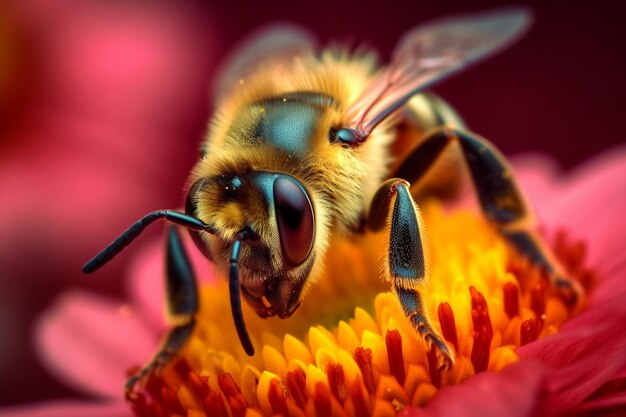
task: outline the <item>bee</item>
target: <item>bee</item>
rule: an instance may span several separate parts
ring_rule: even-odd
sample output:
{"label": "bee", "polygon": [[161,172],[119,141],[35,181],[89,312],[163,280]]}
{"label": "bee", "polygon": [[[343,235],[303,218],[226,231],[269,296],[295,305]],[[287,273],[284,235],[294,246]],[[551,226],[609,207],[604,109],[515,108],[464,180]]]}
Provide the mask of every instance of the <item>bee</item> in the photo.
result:
{"label": "bee", "polygon": [[[288,318],[299,307],[307,288],[321,275],[325,253],[333,250],[333,240],[338,236],[388,230],[383,270],[409,321],[428,346],[435,345],[441,370],[452,367],[454,354],[425,314],[420,286],[428,277],[425,255],[424,226],[410,186],[426,177],[432,165],[456,147],[468,169],[484,217],[517,249],[551,274],[553,285],[577,296],[580,288],[563,276],[537,237],[528,228],[530,213],[505,158],[485,139],[468,131],[452,108],[426,88],[503,49],[521,36],[528,29],[532,16],[525,9],[511,8],[433,21],[410,31],[400,40],[387,67],[378,68],[372,53],[352,53],[336,47],[317,52],[311,35],[299,28],[280,25],[257,34],[235,54],[223,71],[215,93],[215,111],[201,147],[201,156],[189,175],[185,211],[158,210],[140,219],[82,268],[88,274],[103,266],[155,221],[161,218],[188,229],[197,248],[228,277],[231,312],[242,346],[248,355],[255,355],[241,309],[241,297],[262,317]],[[155,358],[127,382],[127,393],[138,380],[167,363],[192,333],[198,304],[195,278],[176,227],[170,227],[167,236],[167,307],[179,322],[167,335]],[[402,125],[407,136],[416,140],[402,142],[398,128]]]}

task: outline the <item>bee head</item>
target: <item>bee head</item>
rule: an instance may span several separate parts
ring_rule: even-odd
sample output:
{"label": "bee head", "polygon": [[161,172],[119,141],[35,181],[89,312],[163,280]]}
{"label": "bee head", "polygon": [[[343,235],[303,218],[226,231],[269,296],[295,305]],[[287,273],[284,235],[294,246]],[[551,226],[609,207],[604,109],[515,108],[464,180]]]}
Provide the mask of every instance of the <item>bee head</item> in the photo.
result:
{"label": "bee head", "polygon": [[[215,235],[192,233],[195,242],[206,255],[217,264],[230,270],[234,262],[238,271],[241,294],[261,317],[277,315],[282,318],[290,316],[299,306],[302,291],[315,260],[314,245],[316,228],[314,207],[310,195],[302,183],[292,176],[281,173],[254,171],[236,175],[221,175],[196,181],[188,193],[186,209],[187,213],[214,225],[218,231]],[[240,236],[245,236],[237,260],[232,260],[233,245]]]}

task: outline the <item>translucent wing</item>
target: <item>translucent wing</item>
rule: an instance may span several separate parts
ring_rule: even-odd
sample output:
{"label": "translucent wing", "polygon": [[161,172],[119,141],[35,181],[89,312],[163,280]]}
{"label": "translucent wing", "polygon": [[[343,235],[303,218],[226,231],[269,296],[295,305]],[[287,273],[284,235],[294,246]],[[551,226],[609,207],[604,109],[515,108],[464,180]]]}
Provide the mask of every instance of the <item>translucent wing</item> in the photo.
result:
{"label": "translucent wing", "polygon": [[366,90],[348,109],[348,121],[346,127],[362,139],[366,138],[377,125],[408,101],[412,96],[429,87],[435,83],[508,46],[521,36],[529,26],[532,20],[530,12],[522,8],[509,8],[477,14],[436,20],[420,26],[406,34],[399,43],[395,51],[390,66],[381,71]]}
{"label": "translucent wing", "polygon": [[306,30],[296,25],[284,23],[277,23],[262,28],[253,32],[241,41],[218,71],[217,82],[213,88],[215,103],[219,102],[242,79],[268,65],[298,56],[304,56],[315,52],[317,42],[313,36]]}

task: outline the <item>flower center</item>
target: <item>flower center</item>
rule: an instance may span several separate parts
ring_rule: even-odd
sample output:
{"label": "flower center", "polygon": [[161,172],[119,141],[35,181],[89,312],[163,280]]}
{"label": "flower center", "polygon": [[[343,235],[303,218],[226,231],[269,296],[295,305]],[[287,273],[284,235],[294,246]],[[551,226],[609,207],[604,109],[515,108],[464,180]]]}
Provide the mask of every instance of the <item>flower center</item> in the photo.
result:
{"label": "flower center", "polygon": [[[381,251],[386,245],[385,233],[335,241],[325,261],[325,273],[311,288],[298,311],[289,319],[260,319],[249,307],[244,311],[253,343],[261,349],[251,358],[245,354],[230,320],[226,283],[207,285],[201,290],[201,309],[193,336],[176,360],[159,374],[150,376],[144,388],[137,388],[137,399],[131,405],[137,415],[254,416],[281,414],[285,416],[373,415],[390,416],[407,406],[425,406],[441,386],[457,384],[479,372],[497,371],[518,360],[515,348],[557,332],[560,326],[574,314],[574,310],[548,284],[548,276],[521,256],[478,215],[469,211],[458,211],[447,215],[436,202],[423,206],[429,250],[429,281],[421,289],[433,327],[441,332],[456,356],[454,368],[444,373],[437,370],[436,350],[427,348],[405,316],[397,299],[389,290],[389,284],[379,279]],[[556,235],[553,251],[570,275],[589,288],[594,275],[583,267],[584,247],[581,243],[570,244],[564,232]]]}

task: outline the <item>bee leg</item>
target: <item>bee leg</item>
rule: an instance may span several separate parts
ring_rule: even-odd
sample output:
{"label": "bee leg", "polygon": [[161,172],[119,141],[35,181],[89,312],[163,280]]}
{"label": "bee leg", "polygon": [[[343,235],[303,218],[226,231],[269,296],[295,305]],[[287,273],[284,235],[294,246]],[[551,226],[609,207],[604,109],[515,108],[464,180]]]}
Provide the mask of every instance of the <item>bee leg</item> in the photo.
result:
{"label": "bee leg", "polygon": [[551,284],[560,294],[564,302],[569,306],[574,306],[581,301],[585,291],[579,282],[569,278],[558,270],[556,264],[551,258],[548,250],[542,243],[540,237],[528,230],[513,228],[509,230],[501,228],[500,232],[519,251],[529,258],[532,263],[544,269],[548,274],[550,278]]}
{"label": "bee leg", "polygon": [[167,231],[166,254],[166,304],[169,315],[176,324],[164,336],[160,347],[153,359],[126,381],[125,388],[126,398],[130,400],[135,399],[134,388],[137,383],[143,382],[152,372],[158,372],[172,360],[188,340],[195,326],[194,316],[198,309],[198,300],[196,278],[190,262],[176,227],[170,226]]}
{"label": "bee leg", "polygon": [[410,181],[415,181],[425,174],[428,169],[451,143],[458,142],[468,167],[481,208],[487,218],[512,245],[536,265],[542,268],[549,274],[552,286],[561,292],[567,303],[572,305],[581,299],[584,292],[580,284],[564,276],[537,235],[529,229],[532,216],[515,181],[512,171],[505,159],[486,139],[460,129],[444,127],[431,132],[403,163],[395,174]]}
{"label": "bee leg", "polygon": [[370,216],[368,224],[371,230],[376,231],[382,230],[388,223],[390,208],[393,201],[393,210],[391,214],[391,223],[387,261],[388,271],[393,291],[397,296],[404,312],[413,326],[430,347],[432,343],[436,346],[439,365],[439,369],[450,369],[454,362],[453,356],[447,345],[439,334],[431,325],[425,312],[423,300],[418,287],[428,279],[421,234],[423,227],[418,208],[410,194],[408,181],[400,179],[390,179],[380,187],[373,199],[370,211]]}

